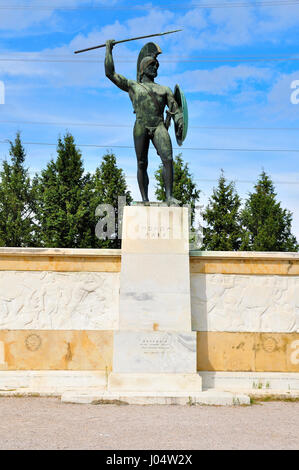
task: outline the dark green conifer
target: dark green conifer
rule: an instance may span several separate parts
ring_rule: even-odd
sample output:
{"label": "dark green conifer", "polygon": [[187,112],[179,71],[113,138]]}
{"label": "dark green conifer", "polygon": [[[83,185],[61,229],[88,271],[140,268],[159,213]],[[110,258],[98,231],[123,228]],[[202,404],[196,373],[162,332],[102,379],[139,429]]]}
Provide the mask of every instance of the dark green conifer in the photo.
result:
{"label": "dark green conifer", "polygon": [[213,193],[203,214],[203,218],[207,225],[204,229],[203,249],[211,251],[234,251],[239,250],[241,243],[241,239],[242,233],[240,223],[240,210],[241,200],[236,192],[234,182],[227,182],[223,170],[218,181],[218,187],[213,189]]}
{"label": "dark green conifer", "polygon": [[35,246],[36,242],[36,226],[34,216],[34,208],[35,190],[31,183],[28,169],[24,166],[26,155],[25,150],[22,144],[19,131],[14,142],[10,142],[10,149],[9,153],[11,162],[4,160],[0,174],[0,246],[13,247],[22,247]]}
{"label": "dark green conifer", "polygon": [[277,201],[274,185],[270,177],[263,170],[255,186],[255,191],[250,193],[243,210],[241,214],[241,221],[244,229],[242,241],[241,249],[248,251],[269,251],[292,252],[298,251],[299,246],[295,237],[291,232],[292,214],[289,210],[281,208],[281,203]]}

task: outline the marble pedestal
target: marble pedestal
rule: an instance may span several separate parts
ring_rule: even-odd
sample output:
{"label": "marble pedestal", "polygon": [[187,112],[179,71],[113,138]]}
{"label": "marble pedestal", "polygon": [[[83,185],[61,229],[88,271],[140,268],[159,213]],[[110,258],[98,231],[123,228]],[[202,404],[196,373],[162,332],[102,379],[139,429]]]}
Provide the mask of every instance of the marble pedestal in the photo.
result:
{"label": "marble pedestal", "polygon": [[108,393],[123,395],[133,394],[137,397],[146,394],[154,397],[161,393],[166,396],[193,397],[202,390],[201,379],[196,370],[196,333],[191,331],[190,281],[189,260],[189,228],[187,208],[161,206],[156,204],[147,206],[132,206],[124,208],[122,240],[122,261],[120,283],[119,318],[119,331],[114,332],[114,348],[113,371],[108,382]]}
{"label": "marble pedestal", "polygon": [[119,329],[114,332],[113,361],[113,371],[107,376],[105,389],[87,390],[79,392],[65,392],[62,397],[63,402],[101,404],[112,403],[141,404],[176,404],[185,405],[196,404],[219,405],[250,404],[250,400],[248,396],[215,390],[202,391],[202,380],[197,372],[196,361],[196,333],[191,330],[188,213],[188,208],[167,207],[156,205],[124,207],[121,275],[120,282]]}

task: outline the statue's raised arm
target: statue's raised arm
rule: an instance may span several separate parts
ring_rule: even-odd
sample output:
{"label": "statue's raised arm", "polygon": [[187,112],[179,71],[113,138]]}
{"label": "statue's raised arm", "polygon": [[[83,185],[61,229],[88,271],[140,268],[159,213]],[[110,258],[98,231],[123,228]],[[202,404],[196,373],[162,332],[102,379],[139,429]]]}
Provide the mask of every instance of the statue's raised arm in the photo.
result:
{"label": "statue's raised arm", "polygon": [[123,76],[116,73],[115,70],[114,62],[112,52],[115,42],[114,40],[107,40],[106,43],[105,69],[105,73],[108,78],[116,85],[121,89],[124,91],[128,92],[129,90],[129,84],[127,79]]}

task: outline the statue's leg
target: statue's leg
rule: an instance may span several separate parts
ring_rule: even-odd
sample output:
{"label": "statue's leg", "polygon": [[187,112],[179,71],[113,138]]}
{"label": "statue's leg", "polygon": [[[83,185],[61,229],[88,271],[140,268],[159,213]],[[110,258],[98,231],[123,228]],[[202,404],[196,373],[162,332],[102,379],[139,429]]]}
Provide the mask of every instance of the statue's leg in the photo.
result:
{"label": "statue's leg", "polygon": [[166,199],[169,200],[172,198],[173,190],[173,180],[174,176],[173,161],[173,156],[172,145],[171,140],[169,134],[162,122],[157,128],[154,135],[153,139],[153,143],[155,147],[157,152],[161,159],[163,164],[163,168],[162,173],[165,189],[166,195]]}
{"label": "statue's leg", "polygon": [[140,123],[137,120],[134,127],[134,140],[135,148],[137,159],[137,167],[138,165],[137,174],[137,178],[140,191],[143,201],[149,201],[148,196],[148,190],[149,180],[147,171],[148,163],[148,152],[150,139],[149,138],[147,129]]}

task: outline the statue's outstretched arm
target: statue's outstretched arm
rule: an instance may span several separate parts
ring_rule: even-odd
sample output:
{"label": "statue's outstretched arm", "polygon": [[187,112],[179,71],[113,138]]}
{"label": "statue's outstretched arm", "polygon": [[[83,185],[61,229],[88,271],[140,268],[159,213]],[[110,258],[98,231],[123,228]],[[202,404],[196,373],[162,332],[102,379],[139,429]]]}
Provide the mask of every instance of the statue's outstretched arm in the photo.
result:
{"label": "statue's outstretched arm", "polygon": [[121,75],[117,74],[115,71],[114,62],[113,58],[112,51],[114,44],[114,40],[107,40],[106,43],[105,69],[105,73],[108,78],[121,89],[127,92],[129,91],[129,82],[126,78]]}

